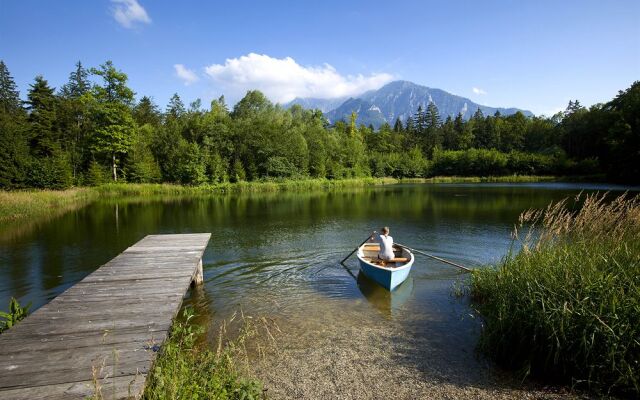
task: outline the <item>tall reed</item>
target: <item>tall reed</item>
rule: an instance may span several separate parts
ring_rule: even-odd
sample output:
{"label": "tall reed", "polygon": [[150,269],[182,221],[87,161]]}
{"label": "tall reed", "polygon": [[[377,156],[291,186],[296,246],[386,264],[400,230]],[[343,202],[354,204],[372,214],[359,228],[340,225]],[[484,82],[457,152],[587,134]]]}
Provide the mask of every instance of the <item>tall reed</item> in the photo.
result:
{"label": "tall reed", "polygon": [[[607,393],[640,394],[640,197],[619,196],[611,201],[608,195],[595,194],[575,197],[575,204],[567,200],[551,204],[545,210],[531,210],[523,213],[514,232],[515,245],[521,245],[521,251],[507,255],[499,265],[475,271],[471,278],[470,287],[473,304],[485,321],[478,349],[504,366],[521,370],[525,374],[571,382],[573,385]],[[529,227],[522,239],[517,231]],[[580,209],[575,212],[569,205]]]}

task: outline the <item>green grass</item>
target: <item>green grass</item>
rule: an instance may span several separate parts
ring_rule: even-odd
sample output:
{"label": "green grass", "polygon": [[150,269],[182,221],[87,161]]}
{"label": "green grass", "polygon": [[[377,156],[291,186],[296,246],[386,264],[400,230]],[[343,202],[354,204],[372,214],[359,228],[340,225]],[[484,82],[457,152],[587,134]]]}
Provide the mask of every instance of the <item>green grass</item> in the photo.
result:
{"label": "green grass", "polygon": [[162,347],[161,352],[148,377],[143,399],[147,400],[164,399],[227,399],[250,400],[263,398],[262,384],[258,380],[244,378],[237,364],[236,360],[238,349],[243,348],[244,341],[255,333],[254,327],[245,325],[239,337],[214,351],[204,344],[197,344],[197,338],[203,334],[202,328],[192,323],[193,313],[185,308],[183,321],[175,321],[170,337]]}
{"label": "green grass", "polygon": [[521,241],[523,248],[519,253],[508,255],[498,266],[474,271],[470,283],[470,292],[474,306],[485,321],[478,349],[503,366],[549,380],[569,382],[576,387],[585,387],[600,393],[620,393],[633,396],[640,395],[640,195],[633,198],[620,197],[610,202],[602,194],[575,200],[580,211],[570,211],[566,201],[553,204],[544,210],[524,212],[520,219],[520,227],[529,226],[528,234]]}

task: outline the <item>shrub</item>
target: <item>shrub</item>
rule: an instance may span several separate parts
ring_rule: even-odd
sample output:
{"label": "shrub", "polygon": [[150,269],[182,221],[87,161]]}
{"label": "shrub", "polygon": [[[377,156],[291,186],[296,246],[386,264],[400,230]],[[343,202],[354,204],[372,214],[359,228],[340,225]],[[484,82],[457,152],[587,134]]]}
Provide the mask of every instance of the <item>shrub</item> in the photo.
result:
{"label": "shrub", "polygon": [[147,400],[156,399],[233,399],[252,400],[262,398],[262,387],[259,381],[244,379],[240,376],[234,364],[233,351],[233,345],[214,351],[204,345],[197,345],[197,338],[203,333],[203,329],[190,321],[195,316],[191,310],[185,309],[183,316],[184,321],[175,323],[168,341],[162,346],[162,350],[151,371],[143,397]]}
{"label": "shrub", "polygon": [[72,178],[71,167],[65,155],[59,155],[32,159],[27,175],[27,186],[42,189],[65,189],[71,186],[72,182]]}

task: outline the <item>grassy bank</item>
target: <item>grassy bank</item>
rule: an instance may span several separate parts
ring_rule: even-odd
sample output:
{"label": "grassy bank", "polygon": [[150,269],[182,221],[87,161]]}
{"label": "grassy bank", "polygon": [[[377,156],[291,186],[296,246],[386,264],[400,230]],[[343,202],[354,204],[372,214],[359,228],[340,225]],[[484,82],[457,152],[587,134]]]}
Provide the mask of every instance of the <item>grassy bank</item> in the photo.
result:
{"label": "grassy bank", "polygon": [[143,398],[147,400],[162,399],[233,399],[251,400],[263,398],[262,386],[259,381],[243,378],[242,373],[236,364],[237,350],[243,347],[244,340],[255,333],[254,326],[245,326],[239,337],[214,351],[204,344],[198,346],[197,339],[202,333],[202,328],[190,322],[194,314],[186,310],[182,321],[175,321],[169,340],[162,346],[161,353],[156,361],[148,378]]}
{"label": "grassy bank", "polygon": [[77,188],[62,191],[42,190],[16,191],[9,192],[5,191],[0,191],[0,223],[5,222],[22,220],[28,218],[34,218],[46,216],[54,214],[59,214],[85,205],[97,198],[97,193],[92,188]]}
{"label": "grassy bank", "polygon": [[92,188],[102,196],[112,197],[150,195],[205,195],[227,193],[253,193],[287,191],[298,191],[332,189],[348,187],[359,187],[397,183],[398,180],[391,178],[355,178],[338,180],[318,179],[290,180],[275,181],[263,181],[211,184],[196,186],[187,186],[168,184],[109,184]]}
{"label": "grassy bank", "polygon": [[556,203],[541,211],[523,213],[520,220],[521,226],[529,226],[528,234],[522,239],[523,251],[507,256],[498,267],[478,270],[473,273],[470,286],[473,303],[485,322],[479,345],[480,350],[503,366],[548,379],[560,380],[601,392],[613,392],[638,396],[640,389],[640,197],[630,198],[620,197],[610,203],[602,196],[587,196],[578,212],[570,212],[566,202]]}
{"label": "grassy bank", "polygon": [[195,186],[188,186],[169,184],[133,184],[129,183],[107,184],[95,187],[76,188],[62,191],[40,190],[8,191],[0,191],[0,222],[19,221],[47,216],[54,216],[86,205],[99,198],[109,198],[158,195],[205,195],[229,193],[254,193],[265,192],[322,190],[401,183],[478,183],[501,182],[509,183],[526,182],[542,182],[565,181],[569,179],[547,176],[527,176],[513,175],[496,177],[443,177],[407,179],[383,178],[359,178],[335,180],[317,179],[224,183]]}
{"label": "grassy bank", "polygon": [[450,176],[439,176],[428,178],[403,178],[400,182],[407,183],[524,183],[547,182],[604,182],[606,178],[602,175],[570,176],[524,175],[507,175],[503,176]]}

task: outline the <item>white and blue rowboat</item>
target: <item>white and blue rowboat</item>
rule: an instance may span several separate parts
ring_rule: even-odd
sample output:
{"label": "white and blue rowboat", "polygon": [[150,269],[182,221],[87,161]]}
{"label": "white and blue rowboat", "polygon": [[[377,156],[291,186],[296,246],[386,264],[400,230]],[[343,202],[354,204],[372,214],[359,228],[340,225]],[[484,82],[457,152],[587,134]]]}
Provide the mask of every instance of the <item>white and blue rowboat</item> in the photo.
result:
{"label": "white and blue rowboat", "polygon": [[394,246],[395,258],[389,261],[383,262],[378,258],[379,248],[379,244],[375,243],[365,243],[358,249],[357,254],[361,270],[367,277],[373,280],[388,290],[392,291],[399,285],[407,279],[414,261],[414,255],[407,249]]}

